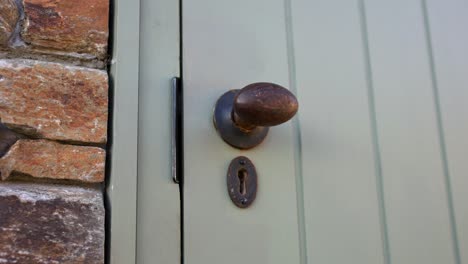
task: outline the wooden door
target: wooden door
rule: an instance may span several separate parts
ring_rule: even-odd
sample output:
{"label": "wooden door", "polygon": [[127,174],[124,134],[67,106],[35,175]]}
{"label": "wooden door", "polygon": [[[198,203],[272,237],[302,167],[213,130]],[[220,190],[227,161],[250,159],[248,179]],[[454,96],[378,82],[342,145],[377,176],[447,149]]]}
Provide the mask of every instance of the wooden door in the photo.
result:
{"label": "wooden door", "polygon": [[[215,263],[276,263],[441,264],[458,264],[468,261],[468,118],[468,3],[460,0],[439,1],[293,0],[182,0],[182,7],[182,72],[185,94],[184,260],[188,264]],[[298,97],[300,105],[298,116],[291,122],[272,128],[266,140],[254,149],[241,151],[224,143],[213,126],[212,115],[216,99],[229,89],[238,89],[257,81],[273,82],[288,87]],[[226,172],[231,159],[241,155],[249,157],[256,166],[258,174],[258,190],[256,202],[247,209],[239,209],[230,201],[226,186]]]}

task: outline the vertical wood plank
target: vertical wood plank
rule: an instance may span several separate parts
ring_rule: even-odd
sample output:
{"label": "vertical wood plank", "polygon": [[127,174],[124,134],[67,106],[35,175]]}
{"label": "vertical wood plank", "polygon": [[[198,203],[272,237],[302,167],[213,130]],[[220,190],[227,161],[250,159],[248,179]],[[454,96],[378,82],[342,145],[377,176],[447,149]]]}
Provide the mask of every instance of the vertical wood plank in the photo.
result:
{"label": "vertical wood plank", "polygon": [[300,118],[302,139],[304,208],[307,247],[308,263],[383,263],[383,252],[376,178],[376,172],[372,140],[361,27],[357,1],[326,0],[316,1],[292,1],[292,13],[296,68],[297,87],[300,104]]}
{"label": "vertical wood plank", "polygon": [[114,264],[126,264],[135,262],[136,254],[137,187],[138,119],[138,75],[139,65],[140,1],[113,0],[113,7],[113,32],[112,62],[110,66],[110,86],[113,90],[112,133],[111,153],[109,153],[110,159],[110,176],[107,182],[106,224],[108,229],[105,245],[109,247],[107,262]]}
{"label": "vertical wood plank", "polygon": [[[185,95],[185,176],[184,193],[185,263],[190,264],[221,263],[225,264],[236,263],[299,263],[299,253],[294,168],[293,137],[290,123],[272,129],[264,142],[254,149],[246,151],[237,150],[224,143],[213,126],[212,115],[215,102],[222,94],[231,89],[239,89],[252,82],[264,81],[273,82],[286,86],[288,82],[288,72],[285,29],[284,4],[282,0],[202,0],[183,2],[183,72]],[[259,181],[257,198],[249,209],[239,209],[230,201],[226,187],[226,174],[230,161],[238,155],[244,155],[250,158],[256,167]]]}
{"label": "vertical wood plank", "polygon": [[434,79],[438,95],[443,139],[445,144],[445,158],[447,167],[449,190],[453,202],[454,226],[455,238],[458,243],[457,253],[460,254],[460,263],[468,262],[468,150],[468,33],[467,29],[468,21],[468,2],[460,0],[440,1],[428,0],[426,6],[429,36],[431,43],[434,67]]}
{"label": "vertical wood plank", "polygon": [[181,252],[180,199],[179,186],[173,182],[171,172],[171,115],[171,79],[179,75],[179,1],[167,0],[141,0],[141,15],[140,26],[141,30],[140,51],[139,89],[138,180],[137,254],[137,264],[166,263],[179,263]]}
{"label": "vertical wood plank", "polygon": [[451,234],[449,212],[441,152],[429,61],[425,36],[423,15],[420,1],[396,0],[398,1],[365,1],[375,104],[376,108],[377,126],[381,156],[385,203],[392,263],[405,264],[423,263],[427,264],[454,263],[454,259]]}

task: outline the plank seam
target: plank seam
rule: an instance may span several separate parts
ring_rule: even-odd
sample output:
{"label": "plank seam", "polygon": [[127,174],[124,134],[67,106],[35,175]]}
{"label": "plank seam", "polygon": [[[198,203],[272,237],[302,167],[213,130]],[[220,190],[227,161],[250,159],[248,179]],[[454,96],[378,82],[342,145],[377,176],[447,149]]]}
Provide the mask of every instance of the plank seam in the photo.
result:
{"label": "plank seam", "polygon": [[[307,245],[304,208],[303,170],[302,165],[302,147],[301,128],[299,119],[300,113],[297,113],[296,117],[292,120],[294,140],[295,140],[294,158],[296,190],[297,210],[299,245],[300,263],[304,264],[308,264]],[[292,15],[292,5],[291,0],[284,0],[285,18],[286,41],[288,64],[288,69],[289,87],[296,95],[298,98],[297,80],[296,76],[294,42]]]}
{"label": "plank seam", "polygon": [[373,143],[374,161],[376,180],[376,185],[379,208],[379,214],[382,244],[383,254],[383,259],[385,264],[391,264],[391,259],[389,237],[385,203],[384,186],[381,157],[377,123],[377,116],[376,111],[373,78],[371,59],[369,44],[368,32],[365,5],[364,0],[359,0],[358,5],[362,38],[366,77],[366,83],[368,95],[368,102],[370,123],[372,139]]}
{"label": "plank seam", "polygon": [[439,96],[439,90],[433,49],[427,5],[426,0],[421,0],[421,6],[423,14],[423,21],[427,47],[426,45],[430,69],[430,75],[433,93],[434,103],[435,107],[438,137],[439,138],[440,152],[443,167],[445,188],[447,199],[448,211],[450,222],[453,251],[456,264],[461,264],[461,261],[459,245],[456,220],[454,207],[450,174],[448,163],[448,157],[445,140],[445,135],[443,125],[443,121]]}

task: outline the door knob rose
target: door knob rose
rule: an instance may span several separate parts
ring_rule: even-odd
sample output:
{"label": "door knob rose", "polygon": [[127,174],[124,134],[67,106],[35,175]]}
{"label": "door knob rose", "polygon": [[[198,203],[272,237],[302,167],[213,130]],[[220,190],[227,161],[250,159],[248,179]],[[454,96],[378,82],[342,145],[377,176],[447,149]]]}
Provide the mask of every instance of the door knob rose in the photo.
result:
{"label": "door knob rose", "polygon": [[287,89],[279,85],[272,83],[261,82],[251,84],[239,90],[231,90],[222,95],[218,100],[216,104],[214,116],[214,124],[220,135],[227,143],[237,148],[244,149],[248,149],[256,146],[261,143],[267,134],[270,126],[275,126],[283,123],[289,120],[297,113],[298,107],[298,102],[295,96]]}

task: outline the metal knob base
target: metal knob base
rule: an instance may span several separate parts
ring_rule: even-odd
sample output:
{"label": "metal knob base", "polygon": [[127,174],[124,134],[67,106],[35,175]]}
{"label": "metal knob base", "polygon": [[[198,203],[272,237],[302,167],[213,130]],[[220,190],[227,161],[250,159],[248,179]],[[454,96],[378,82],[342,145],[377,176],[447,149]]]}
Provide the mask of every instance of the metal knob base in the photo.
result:
{"label": "metal knob base", "polygon": [[222,139],[231,146],[241,149],[250,149],[260,144],[264,140],[268,133],[270,127],[262,127],[258,126],[250,130],[246,130],[236,125],[233,121],[232,115],[235,97],[240,90],[230,90],[221,96],[216,103],[213,120],[214,121],[214,125]]}
{"label": "metal knob base", "polygon": [[214,124],[223,140],[232,146],[241,149],[247,149],[252,148],[260,144],[265,138],[268,133],[269,127],[281,124],[291,119],[296,113],[298,109],[298,102],[295,96],[285,88],[279,85],[272,83],[260,82],[248,85],[240,90],[231,90],[222,95],[217,101],[214,114]]}

